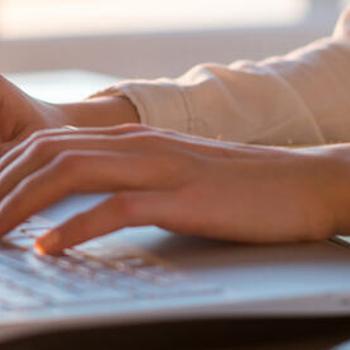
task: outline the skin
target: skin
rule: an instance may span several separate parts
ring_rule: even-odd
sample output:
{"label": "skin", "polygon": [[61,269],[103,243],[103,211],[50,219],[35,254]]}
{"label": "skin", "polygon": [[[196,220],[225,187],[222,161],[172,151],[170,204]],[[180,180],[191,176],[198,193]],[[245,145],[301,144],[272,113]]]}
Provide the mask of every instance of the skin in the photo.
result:
{"label": "skin", "polygon": [[[135,124],[139,117],[135,109],[126,98],[108,98],[68,105],[49,105],[31,98],[3,79],[1,93],[0,124],[3,156],[0,161],[0,236],[5,234],[29,217],[68,195],[77,193],[114,192],[113,196],[94,208],[71,219],[36,240],[35,249],[42,254],[60,254],[64,249],[124,227],[154,225],[185,235],[200,235],[210,238],[255,243],[310,241],[325,239],[339,232],[349,232],[347,215],[348,199],[347,186],[349,145],[295,149],[257,146],[211,140]],[[62,128],[65,124],[76,125],[76,130]]]}
{"label": "skin", "polygon": [[34,99],[29,96],[8,81],[4,77],[0,76],[0,156],[4,154],[29,136],[35,131],[50,128],[60,128],[69,125],[77,127],[106,127],[126,123],[138,123],[138,118],[137,111],[133,106],[126,98],[106,97],[102,97],[76,103],[55,105]]}

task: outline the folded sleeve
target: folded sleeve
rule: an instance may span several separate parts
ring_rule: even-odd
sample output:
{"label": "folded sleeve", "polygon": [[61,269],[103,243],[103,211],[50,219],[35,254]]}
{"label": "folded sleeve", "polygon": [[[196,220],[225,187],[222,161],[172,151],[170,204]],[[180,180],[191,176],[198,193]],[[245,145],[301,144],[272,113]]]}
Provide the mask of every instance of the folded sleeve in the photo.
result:
{"label": "folded sleeve", "polygon": [[241,61],[235,62],[230,65],[208,64],[198,65],[177,79],[136,80],[122,81],[97,95],[126,95],[137,108],[142,123],[162,128],[171,129],[190,134],[230,141],[275,145],[306,144],[320,144],[350,141],[350,9],[343,13],[332,36],[323,39],[283,56],[270,58],[261,62]]}

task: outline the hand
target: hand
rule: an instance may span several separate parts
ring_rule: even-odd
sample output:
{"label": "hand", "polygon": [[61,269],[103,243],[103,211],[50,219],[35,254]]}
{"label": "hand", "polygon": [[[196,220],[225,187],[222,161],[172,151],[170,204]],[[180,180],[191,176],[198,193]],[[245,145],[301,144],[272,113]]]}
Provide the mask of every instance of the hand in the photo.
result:
{"label": "hand", "polygon": [[116,125],[128,122],[138,122],[139,118],[136,109],[128,99],[123,97],[116,97],[112,96],[95,98],[81,102],[66,104],[51,104],[32,98],[1,76],[0,77],[0,156],[4,154],[37,130],[53,128],[58,128],[68,125],[79,127],[91,127]]}
{"label": "hand", "polygon": [[330,193],[332,169],[327,170],[326,157],[310,152],[268,147],[257,147],[198,138],[176,133],[131,124],[112,128],[65,130],[53,130],[38,132],[7,154],[0,163],[4,169],[0,176],[0,234],[4,234],[34,214],[70,194],[82,192],[115,192],[113,196],[94,208],[69,220],[37,240],[35,249],[45,254],[57,254],[68,248],[98,236],[129,226],[155,225],[181,234],[198,235],[212,238],[254,243],[314,240],[327,238],[336,231]]}
{"label": "hand", "polygon": [[0,75],[0,156],[37,130],[63,126],[65,122],[63,113],[53,106],[30,97],[3,77]]}

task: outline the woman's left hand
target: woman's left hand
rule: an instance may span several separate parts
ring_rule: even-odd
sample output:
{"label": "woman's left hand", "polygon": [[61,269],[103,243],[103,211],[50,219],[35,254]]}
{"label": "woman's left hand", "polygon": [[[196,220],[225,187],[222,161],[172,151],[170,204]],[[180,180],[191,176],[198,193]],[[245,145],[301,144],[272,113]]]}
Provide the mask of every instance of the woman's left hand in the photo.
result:
{"label": "woman's left hand", "polygon": [[209,140],[133,124],[110,128],[68,130],[64,129],[38,131],[2,158],[0,162],[0,234],[4,234],[32,215],[68,195],[83,192],[111,192],[116,193],[104,202],[60,225],[37,240],[36,247],[41,253],[56,254],[68,248],[88,240],[128,226],[155,225],[178,233],[203,236],[212,238],[256,243],[313,240],[326,238],[335,233],[337,224],[332,201],[331,190],[334,186],[332,174],[334,169],[329,165],[328,157],[318,153],[269,147],[261,147]]}

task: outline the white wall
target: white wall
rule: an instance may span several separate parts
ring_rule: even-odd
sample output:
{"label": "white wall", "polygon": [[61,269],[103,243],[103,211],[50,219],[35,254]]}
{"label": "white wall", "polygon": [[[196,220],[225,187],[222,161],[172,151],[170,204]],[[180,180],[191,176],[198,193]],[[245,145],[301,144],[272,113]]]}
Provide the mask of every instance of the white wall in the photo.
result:
{"label": "white wall", "polygon": [[257,59],[271,55],[283,53],[331,32],[334,21],[333,15],[332,18],[305,21],[299,25],[289,27],[259,28],[247,28],[210,31],[202,31],[183,33],[148,33],[124,35],[118,34],[104,36],[46,39],[9,40],[0,41],[0,71],[8,73],[25,71],[76,68],[89,70],[126,77],[139,77],[176,76],[197,63],[211,61],[227,63],[240,58]]}

